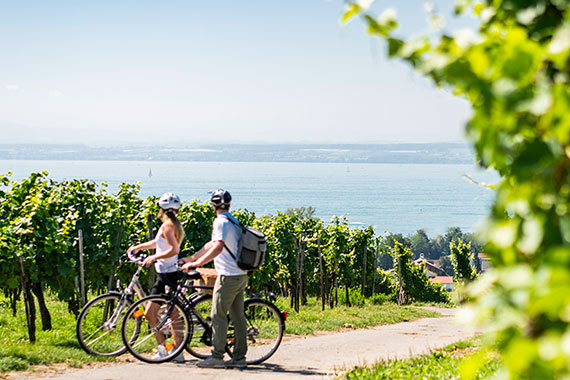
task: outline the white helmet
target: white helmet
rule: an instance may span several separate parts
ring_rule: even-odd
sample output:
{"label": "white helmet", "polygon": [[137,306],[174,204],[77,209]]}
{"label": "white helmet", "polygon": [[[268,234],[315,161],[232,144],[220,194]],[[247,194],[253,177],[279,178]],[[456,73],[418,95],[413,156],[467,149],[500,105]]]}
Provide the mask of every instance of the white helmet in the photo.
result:
{"label": "white helmet", "polygon": [[180,199],[176,194],[172,193],[164,193],[160,198],[158,202],[158,205],[164,210],[178,210],[180,207],[181,203]]}

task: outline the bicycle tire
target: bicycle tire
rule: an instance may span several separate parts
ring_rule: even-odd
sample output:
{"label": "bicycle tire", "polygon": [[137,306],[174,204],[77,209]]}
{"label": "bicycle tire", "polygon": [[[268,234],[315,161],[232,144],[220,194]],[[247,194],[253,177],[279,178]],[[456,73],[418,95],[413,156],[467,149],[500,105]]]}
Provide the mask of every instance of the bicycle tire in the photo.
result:
{"label": "bicycle tire", "polygon": [[[275,305],[263,299],[247,299],[244,304],[244,308],[247,325],[247,346],[246,363],[252,365],[262,363],[274,354],[278,348],[282,340],[285,328],[285,323],[283,315]],[[233,352],[233,334],[229,334],[228,346]]]}
{"label": "bicycle tire", "polygon": [[209,328],[205,328],[193,312],[192,317],[193,331],[191,339],[187,343],[185,349],[193,356],[200,359],[204,359],[211,356],[212,341],[211,324],[212,295],[203,295],[194,301],[194,310],[199,313],[209,324]]}
{"label": "bicycle tire", "polygon": [[[123,341],[126,348],[133,356],[142,361],[149,363],[162,363],[170,360],[177,356],[185,347],[192,334],[192,327],[191,320],[180,303],[164,295],[151,295],[136,302],[128,309],[121,328]],[[145,314],[145,307],[148,302],[153,302],[158,304],[158,310],[156,318],[158,322],[152,327]],[[165,343],[166,355],[159,356],[157,350],[157,342],[155,333],[164,335]],[[140,332],[135,337],[133,333],[138,323]]]}
{"label": "bicycle tire", "polygon": [[[117,356],[126,352],[126,348],[123,343],[121,332],[122,321],[128,309],[134,303],[130,298],[122,297],[121,293],[108,293],[99,296],[93,299],[84,306],[79,315],[76,325],[76,334],[79,344],[87,353],[102,356]],[[135,329],[133,333],[138,333]]]}

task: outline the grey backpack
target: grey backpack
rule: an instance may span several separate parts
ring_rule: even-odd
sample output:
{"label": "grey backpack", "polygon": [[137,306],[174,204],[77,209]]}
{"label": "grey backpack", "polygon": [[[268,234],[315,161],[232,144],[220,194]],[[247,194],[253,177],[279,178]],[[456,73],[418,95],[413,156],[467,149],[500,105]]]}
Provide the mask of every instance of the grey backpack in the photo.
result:
{"label": "grey backpack", "polygon": [[225,247],[230,254],[236,261],[239,268],[243,270],[250,271],[256,270],[264,264],[267,245],[264,234],[252,227],[245,227],[240,224],[235,222],[231,218],[226,217],[229,221],[240,228],[241,232],[239,239],[237,256],[224,244]]}

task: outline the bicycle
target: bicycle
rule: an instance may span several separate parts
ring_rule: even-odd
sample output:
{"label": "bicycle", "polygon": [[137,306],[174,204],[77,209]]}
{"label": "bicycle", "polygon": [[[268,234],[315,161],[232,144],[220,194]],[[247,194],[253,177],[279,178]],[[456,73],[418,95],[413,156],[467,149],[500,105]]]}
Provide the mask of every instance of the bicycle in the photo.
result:
{"label": "bicycle", "polygon": [[[194,356],[202,359],[210,356],[212,341],[212,330],[210,319],[212,296],[188,291],[203,288],[211,289],[213,287],[191,285],[192,281],[201,278],[200,272],[192,271],[184,274],[175,292],[165,295],[152,295],[135,302],[128,310],[122,324],[122,334],[123,342],[129,352],[138,359],[150,363],[160,363],[168,361],[176,357],[185,349]],[[286,312],[281,312],[272,302],[259,298],[248,298],[243,305],[247,324],[247,333],[248,349],[246,357],[247,364],[258,364],[266,360],[274,354],[281,342],[285,328]],[[156,302],[160,307],[154,323],[150,323],[145,315],[145,307],[148,302]],[[167,355],[160,357],[157,353],[155,337],[160,334],[164,337]],[[234,341],[232,325],[228,329],[228,341],[226,351],[231,357]]]}
{"label": "bicycle", "polygon": [[[76,336],[81,346],[87,353],[104,356],[115,356],[123,354],[127,350],[123,343],[121,335],[120,327],[125,314],[129,307],[134,303],[133,292],[139,300],[147,296],[139,282],[139,278],[142,270],[142,262],[147,255],[142,255],[136,258],[129,251],[127,254],[128,261],[139,266],[133,275],[131,281],[124,290],[119,280],[117,282],[117,289],[123,289],[120,291],[110,291],[93,299],[84,306],[78,317],[76,328]],[[138,330],[132,330],[133,334],[138,334]]]}

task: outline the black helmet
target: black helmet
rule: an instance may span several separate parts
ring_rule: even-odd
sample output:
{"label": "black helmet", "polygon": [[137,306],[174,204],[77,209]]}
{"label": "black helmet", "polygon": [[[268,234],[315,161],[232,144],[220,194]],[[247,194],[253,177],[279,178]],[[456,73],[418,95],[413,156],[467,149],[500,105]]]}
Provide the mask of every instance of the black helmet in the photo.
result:
{"label": "black helmet", "polygon": [[228,190],[219,189],[214,192],[213,193],[210,199],[211,202],[214,206],[219,207],[225,207],[229,206],[232,199],[231,195]]}

